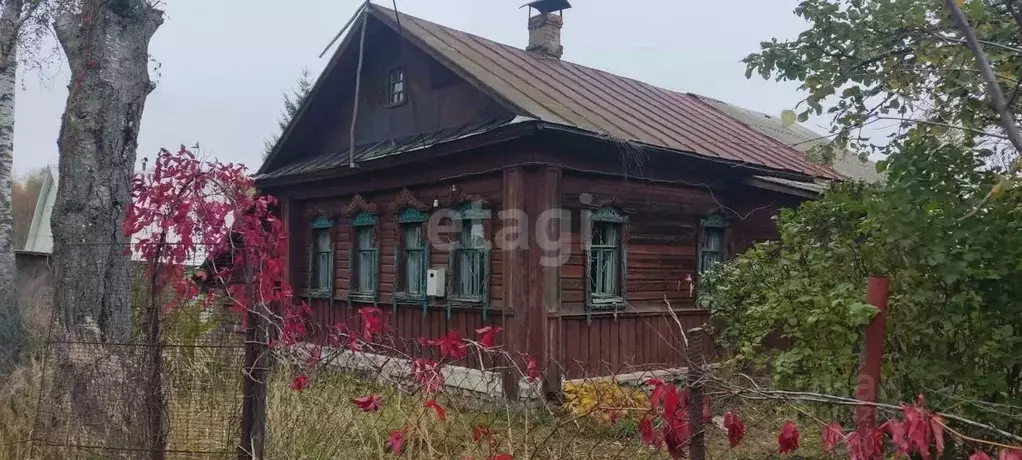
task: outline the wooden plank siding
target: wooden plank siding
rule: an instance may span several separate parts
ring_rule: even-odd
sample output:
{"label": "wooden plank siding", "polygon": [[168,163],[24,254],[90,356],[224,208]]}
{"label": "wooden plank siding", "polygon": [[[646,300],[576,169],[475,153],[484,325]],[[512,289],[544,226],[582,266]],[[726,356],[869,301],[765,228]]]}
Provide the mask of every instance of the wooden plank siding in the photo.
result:
{"label": "wooden plank siding", "polygon": [[[725,242],[729,256],[744,250],[754,242],[777,237],[772,218],[780,206],[795,205],[797,201],[783,195],[737,190],[726,193],[712,193],[707,188],[596,176],[565,171],[560,183],[561,206],[571,212],[572,224],[562,232],[562,240],[570,252],[567,263],[560,268],[560,311],[550,313],[551,330],[558,330],[565,343],[559,345],[558,358],[566,378],[610,375],[684,366],[683,330],[703,325],[708,317],[707,311],[696,309],[697,291],[684,281],[689,274],[696,281],[701,219],[713,213],[726,214],[731,222]],[[627,306],[623,311],[586,313],[586,265],[581,220],[582,211],[594,209],[602,205],[611,206],[624,212],[629,218],[622,245],[628,262],[624,278]],[[678,320],[666,311],[665,297],[671,303]]]}
{"label": "wooden plank siding", "polygon": [[[420,337],[437,338],[452,330],[467,338],[475,338],[475,330],[486,325],[509,327],[504,311],[503,268],[503,253],[492,249],[489,281],[491,294],[485,323],[480,306],[454,306],[448,320],[446,299],[432,299],[424,312],[421,304],[392,304],[398,267],[394,264],[397,239],[397,215],[390,208],[401,190],[360,193],[364,201],[376,205],[378,221],[376,229],[380,254],[378,302],[348,301],[350,278],[352,239],[350,217],[339,216],[333,228],[335,281],[333,299],[310,299],[317,339],[325,340],[326,329],[340,323],[356,330],[361,330],[360,308],[376,305],[386,313],[385,336],[397,353],[436,359],[435,350],[423,350],[414,342]],[[413,196],[424,204],[432,205],[435,199],[440,208],[447,208],[463,197],[482,197],[486,208],[492,211],[492,217],[484,221],[485,234],[492,240],[500,227],[498,216],[502,200],[502,181],[499,173],[442,184],[408,187]],[[300,254],[293,259],[299,261],[291,272],[296,293],[305,299],[309,277],[309,255],[311,251],[311,221],[292,218],[291,222],[297,227],[292,233],[292,247]],[[291,205],[304,211],[311,208],[327,211],[338,211],[351,203],[352,195],[334,198],[304,200]],[[430,268],[444,268],[448,266],[449,253],[445,244],[430,248]],[[431,230],[445,243],[455,236]],[[479,360],[472,356],[462,364],[479,367]],[[498,345],[502,345],[503,336],[498,334]]]}

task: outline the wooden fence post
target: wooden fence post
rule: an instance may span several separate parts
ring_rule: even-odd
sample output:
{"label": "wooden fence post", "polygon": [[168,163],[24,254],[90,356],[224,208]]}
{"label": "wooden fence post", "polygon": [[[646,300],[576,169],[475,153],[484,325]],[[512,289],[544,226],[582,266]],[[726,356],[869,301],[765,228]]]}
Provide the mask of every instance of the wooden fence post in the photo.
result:
{"label": "wooden fence post", "polygon": [[[247,313],[247,325],[245,337],[245,359],[242,375],[242,389],[243,399],[240,442],[238,448],[238,460],[260,460],[264,458],[266,410],[266,403],[270,361],[268,324],[269,312],[265,304],[254,302]],[[253,271],[246,258],[244,265],[245,269],[246,297],[254,300]]]}
{"label": "wooden fence post", "polygon": [[[872,319],[866,329],[864,360],[860,373],[856,396],[857,400],[873,403],[877,400],[880,377],[885,329],[885,321],[889,289],[887,277],[870,277],[868,281],[867,294],[867,302],[876,307],[879,311]],[[856,407],[855,423],[857,428],[863,435],[875,426],[875,407],[871,405],[861,405]]]}
{"label": "wooden fence post", "polygon": [[702,416],[703,398],[703,384],[702,379],[705,371],[704,330],[698,327],[687,330],[688,343],[686,348],[687,362],[687,383],[689,395],[689,421],[691,433],[689,448],[692,460],[705,460],[705,440]]}

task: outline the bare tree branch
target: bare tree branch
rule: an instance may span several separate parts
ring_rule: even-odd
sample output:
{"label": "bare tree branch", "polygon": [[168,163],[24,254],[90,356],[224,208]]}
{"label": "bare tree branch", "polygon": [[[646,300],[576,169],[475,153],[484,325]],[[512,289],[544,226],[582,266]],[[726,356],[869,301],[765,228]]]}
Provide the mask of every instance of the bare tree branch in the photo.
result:
{"label": "bare tree branch", "polygon": [[1022,134],[1015,122],[1014,118],[1008,109],[1008,105],[1005,99],[993,70],[972,28],[968,23],[956,0],[945,0],[951,12],[953,21],[965,36],[966,42],[973,53],[982,76],[988,87],[988,96],[992,105],[1000,118],[1002,127],[1007,135],[1008,139],[1018,152],[1022,152]]}

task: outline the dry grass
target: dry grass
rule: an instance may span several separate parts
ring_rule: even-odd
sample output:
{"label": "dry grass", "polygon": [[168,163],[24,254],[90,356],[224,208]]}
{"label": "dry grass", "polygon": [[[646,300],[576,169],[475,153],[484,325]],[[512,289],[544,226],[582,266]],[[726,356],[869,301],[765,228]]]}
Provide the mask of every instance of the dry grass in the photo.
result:
{"label": "dry grass", "polygon": [[[578,417],[566,409],[536,406],[489,404],[465,396],[441,395],[436,399],[446,410],[446,421],[439,421],[433,411],[425,407],[421,396],[400,393],[391,387],[342,372],[321,373],[305,391],[295,392],[283,378],[273,380],[268,396],[267,459],[371,459],[394,458],[387,448],[387,438],[393,430],[405,430],[404,458],[427,459],[485,458],[500,453],[512,454],[514,458],[669,459],[665,452],[653,452],[640,445],[636,424],[629,418],[610,425],[594,417]],[[208,370],[196,373],[196,379],[173,381],[177,385],[169,390],[171,426],[168,458],[232,458],[237,435],[240,400],[236,390],[226,391],[224,387],[238,388],[241,380],[235,376],[213,381]],[[71,450],[57,446],[32,448],[28,442],[40,389],[45,379],[40,360],[29,360],[13,374],[0,391],[0,460],[35,458],[120,458],[131,457],[100,451]],[[738,407],[747,424],[747,437],[739,448],[729,449],[725,434],[716,427],[707,427],[708,458],[755,459],[791,457],[776,455],[776,438],[780,425],[793,416],[790,406],[759,404]],[[802,431],[801,455],[805,458],[829,458],[819,454],[819,429],[799,424]],[[383,409],[377,413],[363,413],[349,399],[373,393],[384,396]],[[476,426],[488,427],[494,442],[472,439]],[[194,363],[208,362],[218,358],[210,354]]]}

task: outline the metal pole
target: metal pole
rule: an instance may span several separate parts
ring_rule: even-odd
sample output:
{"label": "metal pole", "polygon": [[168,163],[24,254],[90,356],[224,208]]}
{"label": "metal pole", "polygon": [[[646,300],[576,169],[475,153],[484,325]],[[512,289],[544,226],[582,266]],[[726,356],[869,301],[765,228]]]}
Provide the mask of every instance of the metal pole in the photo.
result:
{"label": "metal pole", "polygon": [[689,422],[692,433],[689,446],[691,460],[705,460],[706,455],[704,429],[702,417],[703,397],[703,386],[702,379],[704,372],[705,357],[704,352],[704,332],[702,328],[692,328],[687,331],[688,343],[686,350],[687,360],[687,382],[689,394]]}
{"label": "metal pole", "polygon": [[[879,311],[870,322],[866,330],[864,360],[860,372],[856,399],[867,402],[877,402],[885,331],[885,321],[889,289],[887,277],[870,277],[868,281],[867,294],[867,302],[876,307]],[[856,408],[855,420],[857,429],[863,434],[875,427],[875,408],[870,405],[861,405]]]}

